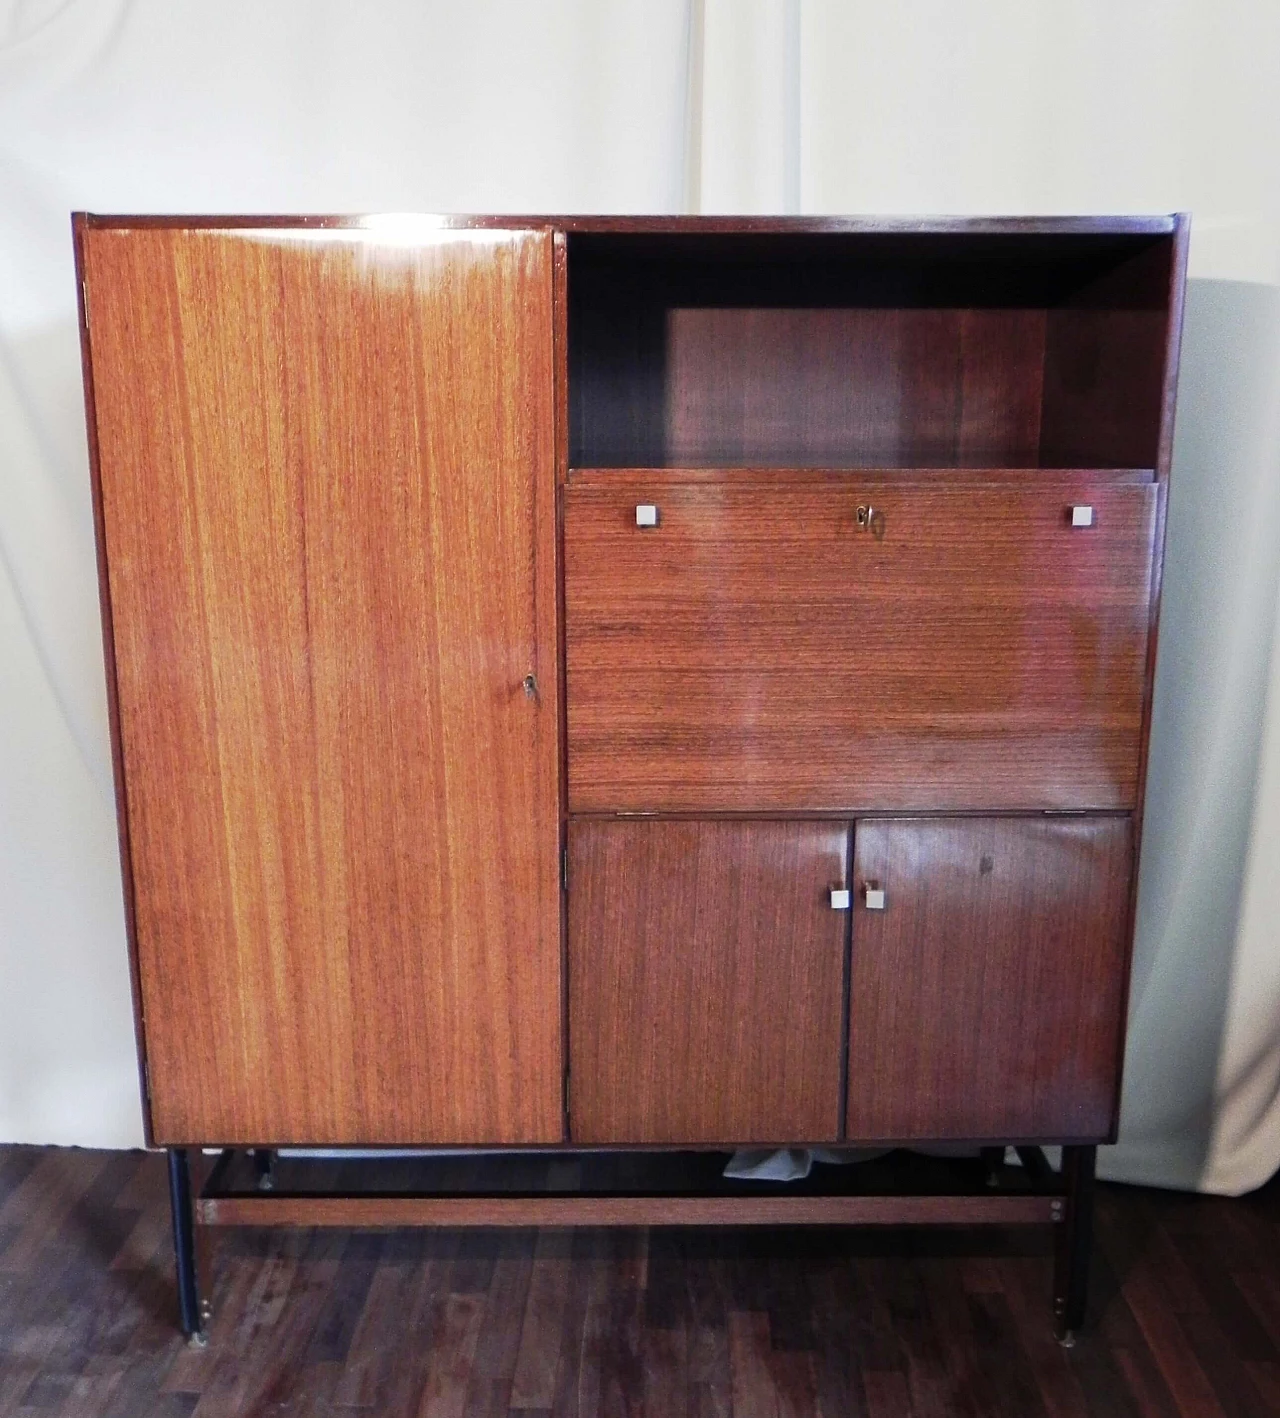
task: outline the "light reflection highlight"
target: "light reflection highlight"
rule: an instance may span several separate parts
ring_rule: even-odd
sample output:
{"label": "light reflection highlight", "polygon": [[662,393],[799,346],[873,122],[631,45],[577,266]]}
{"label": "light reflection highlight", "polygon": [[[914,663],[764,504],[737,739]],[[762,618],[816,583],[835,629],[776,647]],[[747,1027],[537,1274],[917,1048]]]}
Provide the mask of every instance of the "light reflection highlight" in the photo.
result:
{"label": "light reflection highlight", "polygon": [[475,228],[450,225],[454,218],[410,213],[382,213],[363,216],[352,226],[240,227],[223,229],[222,234],[248,240],[295,244],[334,245],[351,244],[410,250],[450,244],[489,246],[500,245],[525,234],[524,230],[505,228]]}

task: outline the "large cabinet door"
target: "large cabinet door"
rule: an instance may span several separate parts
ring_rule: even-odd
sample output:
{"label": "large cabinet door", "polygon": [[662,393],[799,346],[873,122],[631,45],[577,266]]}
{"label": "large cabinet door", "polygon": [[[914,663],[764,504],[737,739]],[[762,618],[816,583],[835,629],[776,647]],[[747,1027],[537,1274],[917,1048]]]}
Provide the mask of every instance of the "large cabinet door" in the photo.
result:
{"label": "large cabinet door", "polygon": [[569,841],[570,1127],[575,1144],[797,1142],[835,1139],[839,1126],[843,990],[847,911],[832,908],[830,891],[844,885],[849,831],[844,823],[629,820],[573,821]]}
{"label": "large cabinet door", "polygon": [[546,1142],[562,1137],[551,243],[548,232],[131,228],[90,224],[82,235],[98,453],[152,1134],[156,1142],[361,1143]]}
{"label": "large cabinet door", "polygon": [[1126,977],[1127,911],[1132,852],[1128,817],[859,820],[855,827],[854,868],[855,899],[850,992],[847,1133],[848,1139],[1024,1139],[1098,1141],[1108,1136],[1114,1122]]}

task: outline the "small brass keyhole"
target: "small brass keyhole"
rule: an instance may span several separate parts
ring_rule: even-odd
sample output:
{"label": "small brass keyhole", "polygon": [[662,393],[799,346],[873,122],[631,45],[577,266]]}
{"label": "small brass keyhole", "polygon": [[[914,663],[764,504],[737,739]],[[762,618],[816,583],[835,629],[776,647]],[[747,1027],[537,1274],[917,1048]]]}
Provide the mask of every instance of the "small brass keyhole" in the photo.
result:
{"label": "small brass keyhole", "polygon": [[861,505],[856,508],[855,521],[858,531],[870,530],[877,540],[882,540],[885,534],[885,515],[882,509],[878,509],[868,505]]}
{"label": "small brass keyhole", "polygon": [[523,688],[525,693],[528,698],[533,699],[537,698],[537,683],[535,675],[531,673],[525,676],[523,682]]}

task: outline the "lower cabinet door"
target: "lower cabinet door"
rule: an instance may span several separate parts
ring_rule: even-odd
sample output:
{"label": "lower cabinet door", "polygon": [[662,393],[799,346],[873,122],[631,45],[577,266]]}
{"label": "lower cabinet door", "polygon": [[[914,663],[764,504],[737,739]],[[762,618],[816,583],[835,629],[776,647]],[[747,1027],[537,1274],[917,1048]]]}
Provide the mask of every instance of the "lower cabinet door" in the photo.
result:
{"label": "lower cabinet door", "polygon": [[830,894],[846,885],[848,826],[828,823],[588,819],[571,822],[568,902],[570,1095],[570,1136],[579,1144],[800,1142],[836,1139],[839,1127],[844,979],[848,914]]}
{"label": "lower cabinet door", "polygon": [[985,1139],[1102,1140],[1113,1126],[1123,1027],[1132,842],[1127,816],[860,820],[855,827],[847,1124],[848,1139]]}

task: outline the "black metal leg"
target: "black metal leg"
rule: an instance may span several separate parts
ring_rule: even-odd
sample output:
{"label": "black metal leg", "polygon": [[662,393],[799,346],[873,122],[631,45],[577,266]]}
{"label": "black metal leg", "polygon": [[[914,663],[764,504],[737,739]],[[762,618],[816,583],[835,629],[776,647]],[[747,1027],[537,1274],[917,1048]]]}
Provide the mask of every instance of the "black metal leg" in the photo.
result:
{"label": "black metal leg", "polygon": [[258,1148],[253,1150],[253,1160],[257,1186],[259,1190],[271,1190],[274,1185],[273,1167],[274,1159],[274,1154],[270,1148]]}
{"label": "black metal leg", "polygon": [[1041,1147],[1033,1145],[1015,1147],[1016,1153],[1028,1179],[1032,1184],[1040,1187],[1049,1188],[1051,1183],[1056,1183],[1057,1179],[1045,1156]]}
{"label": "black metal leg", "polygon": [[1056,1235],[1054,1285],[1054,1310],[1056,1333],[1060,1342],[1068,1347],[1074,1343],[1075,1334],[1083,1325],[1087,1301],[1089,1263],[1092,1243],[1096,1146],[1065,1146],[1063,1150],[1062,1173],[1066,1194],[1063,1220],[1058,1224]]}
{"label": "black metal leg", "polygon": [[1004,1160],[1005,1149],[1002,1145],[997,1147],[984,1147],[980,1149],[980,1156],[984,1171],[985,1185],[990,1188],[995,1188],[1000,1184],[999,1172]]}
{"label": "black metal leg", "polygon": [[195,1259],[194,1226],[188,1157],[184,1148],[169,1148],[168,1153],[170,1195],[181,1328],[188,1339],[202,1343],[201,1320]]}

